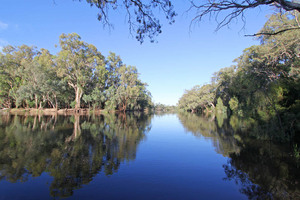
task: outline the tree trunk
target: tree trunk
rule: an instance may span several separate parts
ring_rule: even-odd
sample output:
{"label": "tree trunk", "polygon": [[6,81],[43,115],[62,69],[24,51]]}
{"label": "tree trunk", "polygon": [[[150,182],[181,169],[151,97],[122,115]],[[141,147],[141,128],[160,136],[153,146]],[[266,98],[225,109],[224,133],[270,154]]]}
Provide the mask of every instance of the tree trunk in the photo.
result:
{"label": "tree trunk", "polygon": [[54,95],[55,101],[55,107],[57,111],[58,108],[58,104],[56,95]]}
{"label": "tree trunk", "polygon": [[38,106],[38,99],[36,94],[35,96],[35,107],[37,110]]}
{"label": "tree trunk", "polygon": [[36,127],[37,116],[35,115],[33,124],[32,129],[33,131]]}
{"label": "tree trunk", "polygon": [[65,143],[66,141],[67,143],[71,141],[73,141],[81,134],[80,121],[80,116],[76,114],[74,116],[74,123],[73,130],[73,134],[65,139]]}
{"label": "tree trunk", "polygon": [[80,103],[81,97],[83,92],[81,88],[77,86],[75,89],[75,100],[76,104],[75,102],[75,107],[76,111],[78,109],[80,109]]}
{"label": "tree trunk", "polygon": [[124,114],[126,110],[126,104],[123,103],[123,109],[122,107]]}
{"label": "tree trunk", "polygon": [[80,117],[79,115],[75,115],[74,118],[75,119],[74,121],[74,125],[73,136],[75,140],[78,136],[79,136],[81,132],[80,123]]}
{"label": "tree trunk", "polygon": [[205,109],[205,112],[208,113],[208,109],[207,106],[204,105]]}

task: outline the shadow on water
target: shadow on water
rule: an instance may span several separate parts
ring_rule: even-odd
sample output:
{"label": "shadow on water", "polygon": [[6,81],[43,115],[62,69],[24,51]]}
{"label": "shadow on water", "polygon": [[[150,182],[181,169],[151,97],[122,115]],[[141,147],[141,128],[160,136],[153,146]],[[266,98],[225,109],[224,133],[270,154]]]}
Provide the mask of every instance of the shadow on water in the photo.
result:
{"label": "shadow on water", "polygon": [[262,128],[254,127],[252,122],[246,121],[240,121],[233,116],[230,120],[223,116],[212,116],[206,117],[200,116],[190,113],[179,113],[178,116],[180,121],[185,128],[187,132],[191,132],[195,137],[203,137],[211,140],[218,153],[229,158],[227,164],[223,165],[225,174],[224,181],[233,181],[240,187],[239,191],[244,194],[250,199],[300,199],[300,169],[299,160],[293,154],[293,152],[289,146],[285,146],[281,144],[275,144],[263,137],[259,140],[256,136],[258,128],[261,132]]}
{"label": "shadow on water", "polygon": [[6,180],[10,182],[25,182],[31,177],[37,177],[46,172],[53,177],[53,181],[50,186],[50,195],[54,197],[68,197],[72,195],[74,190],[82,187],[82,185],[87,184],[100,172],[106,175],[111,175],[117,171],[123,162],[134,160],[139,143],[146,138],[146,134],[151,128],[151,116],[145,115],[138,113],[127,115],[83,116],[76,115],[74,116],[18,116],[4,115],[0,116],[0,180]]}

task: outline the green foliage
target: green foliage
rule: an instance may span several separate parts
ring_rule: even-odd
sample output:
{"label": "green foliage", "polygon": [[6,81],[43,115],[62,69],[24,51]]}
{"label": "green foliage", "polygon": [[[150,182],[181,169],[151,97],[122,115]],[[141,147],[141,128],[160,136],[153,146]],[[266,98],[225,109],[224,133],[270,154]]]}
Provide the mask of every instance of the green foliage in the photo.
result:
{"label": "green foliage", "polygon": [[94,45],[89,44],[82,41],[79,35],[73,33],[68,35],[62,34],[59,41],[61,49],[56,59],[58,72],[58,76],[62,78],[67,82],[70,87],[74,89],[75,93],[75,102],[76,100],[75,108],[80,108],[80,101],[86,87],[92,84],[93,78],[93,73],[98,65],[103,65],[104,61],[104,58]]}
{"label": "green foliage", "polygon": [[294,150],[294,157],[298,160],[300,160],[300,149],[296,143],[294,146],[293,152]]}
{"label": "green foliage", "polygon": [[182,110],[189,110],[193,112],[195,112],[199,110],[203,111],[207,111],[211,109],[214,109],[215,87],[211,84],[205,84],[207,85],[199,86],[200,85],[195,86],[190,90],[186,90],[184,95],[180,98],[178,104],[178,108]]}
{"label": "green foliage", "polygon": [[75,108],[76,106],[76,101],[72,101],[70,104],[71,108]]}
{"label": "green foliage", "polygon": [[[245,49],[242,55],[235,60],[236,66],[224,68],[213,74],[211,82],[212,89],[208,92],[213,100],[209,101],[216,103],[215,113],[227,113],[227,107],[231,108],[232,113],[244,119],[256,119],[258,123],[265,124],[268,130],[258,128],[256,132],[262,135],[255,137],[266,138],[270,138],[284,142],[292,139],[300,141],[299,133],[300,129],[299,125],[300,121],[299,109],[300,91],[300,61],[299,57],[300,51],[299,44],[300,32],[299,28],[273,35],[269,34],[258,37],[262,45],[256,45]],[[262,32],[277,32],[287,27],[295,27],[299,25],[300,16],[298,12],[288,12],[283,15],[276,14],[271,16],[261,31]],[[186,91],[180,99],[178,105],[181,110],[189,110],[198,109],[202,111],[200,102],[208,94],[199,92],[205,87],[195,86],[192,90]],[[219,117],[220,125],[223,120]],[[236,120],[232,119],[233,123]]]}
{"label": "green foliage", "polygon": [[37,50],[37,48],[24,45],[18,47],[8,46],[4,47],[0,56],[0,108],[28,107],[43,108],[41,107],[60,108],[76,108],[85,107],[101,109],[120,109],[125,111],[128,108],[137,110],[141,110],[151,104],[151,95],[146,88],[148,86],[139,79],[137,69],[134,67],[124,65],[120,57],[114,53],[110,53],[107,59],[99,52],[95,46],[82,41],[79,35],[75,33],[69,34],[62,34],[59,39],[60,49],[56,56],[51,55],[49,51],[45,49]]}
{"label": "green foliage", "polygon": [[224,106],[222,99],[219,97],[217,100],[216,108],[216,112],[219,113],[226,113],[227,112],[227,108],[228,107]]}
{"label": "green foliage", "polygon": [[227,118],[227,114],[225,113],[220,112],[219,114],[217,111],[216,115],[218,127],[222,128],[221,127],[223,126],[224,122]]}
{"label": "green foliage", "polygon": [[156,113],[159,112],[175,112],[177,111],[177,107],[175,106],[171,106],[159,103],[155,104],[154,103],[153,109]]}
{"label": "green foliage", "polygon": [[149,99],[147,99],[150,94],[146,89],[146,84],[140,81],[138,77],[138,73],[136,68],[131,66],[121,65],[116,71],[116,75],[119,79],[118,84],[116,84],[110,87],[107,94],[108,100],[107,106],[111,108],[116,106],[119,110],[124,111],[130,107],[130,109],[139,109],[137,110],[143,109],[144,104],[138,103]]}
{"label": "green foliage", "polygon": [[229,103],[230,109],[234,112],[236,112],[238,109],[238,99],[235,97],[234,97],[230,99]]}

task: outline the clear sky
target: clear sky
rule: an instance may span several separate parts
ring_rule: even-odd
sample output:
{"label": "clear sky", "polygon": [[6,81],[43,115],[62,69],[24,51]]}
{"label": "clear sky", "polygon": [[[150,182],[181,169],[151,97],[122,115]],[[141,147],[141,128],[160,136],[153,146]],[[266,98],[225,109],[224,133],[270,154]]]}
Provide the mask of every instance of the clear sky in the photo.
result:
{"label": "clear sky", "polygon": [[0,11],[0,48],[8,44],[17,46],[22,44],[31,45],[50,50],[51,54],[56,54],[59,49],[55,47],[61,34],[74,32],[79,34],[83,41],[94,44],[103,55],[107,56],[110,51],[120,55],[125,64],[136,66],[140,74],[140,78],[149,85],[148,88],[152,94],[154,102],[171,105],[175,105],[185,89],[189,89],[195,85],[201,85],[209,82],[212,74],[222,68],[232,65],[232,61],[240,55],[244,49],[259,42],[250,37],[245,37],[244,34],[252,34],[260,30],[267,19],[266,16],[272,12],[264,8],[245,13],[247,19],[244,30],[242,21],[233,22],[230,26],[215,32],[217,24],[215,20],[206,18],[201,23],[189,28],[194,12],[185,13],[188,7],[188,0],[174,0],[176,10],[178,14],[175,24],[171,25],[163,22],[162,33],[156,38],[157,42],[151,44],[147,39],[142,45],[130,34],[126,18],[122,11],[110,12],[111,23],[115,26],[112,30],[104,27],[97,19],[97,9],[83,2],[68,0],[1,0]]}

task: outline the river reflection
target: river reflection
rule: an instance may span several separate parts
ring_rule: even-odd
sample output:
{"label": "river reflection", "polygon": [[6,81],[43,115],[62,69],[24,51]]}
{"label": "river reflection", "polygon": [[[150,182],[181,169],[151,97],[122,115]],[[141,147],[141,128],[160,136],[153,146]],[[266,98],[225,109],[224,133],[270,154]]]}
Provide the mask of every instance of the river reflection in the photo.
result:
{"label": "river reflection", "polygon": [[240,121],[239,126],[235,116],[230,120],[226,121],[223,116],[216,116],[204,117],[189,113],[180,113],[178,116],[185,129],[197,137],[203,137],[211,139],[215,147],[217,152],[229,158],[228,163],[223,165],[226,176],[224,180],[234,181],[240,187],[239,191],[248,196],[249,199],[300,199],[300,169],[296,159],[294,159],[289,147],[273,143],[265,140],[253,139],[253,134],[251,128],[245,129],[245,122]]}
{"label": "river reflection", "polygon": [[[17,183],[27,183],[34,178],[42,177],[46,173],[51,179],[49,186],[50,196],[56,198],[71,197],[80,198],[73,193],[85,189],[89,192],[83,192],[83,197],[94,194],[90,199],[98,199],[100,194],[104,199],[227,199],[299,199],[300,195],[299,191],[300,173],[299,166],[293,157],[289,148],[263,140],[254,139],[250,129],[245,128],[245,122],[239,122],[236,118],[228,119],[222,116],[212,116],[204,117],[189,113],[184,113],[164,115],[156,115],[152,121],[154,115],[147,115],[140,113],[132,113],[125,115],[110,114],[97,116],[42,116],[23,116],[0,115],[0,182]],[[86,186],[96,182],[103,186],[90,191]],[[6,194],[2,189],[0,196],[5,199],[9,198],[11,193]],[[215,148],[211,152],[207,141]],[[33,193],[29,198],[37,198]],[[103,180],[103,176],[112,178]],[[99,175],[103,175],[100,182]]]}
{"label": "river reflection", "polygon": [[120,165],[124,160],[129,161],[135,159],[138,144],[146,137],[146,133],[150,130],[150,117],[142,114],[132,114],[130,115],[112,115],[92,117],[92,116],[10,116],[1,116],[0,137],[0,180],[3,179],[13,182],[19,181],[23,182],[27,181],[29,176],[35,177],[39,176],[44,172],[49,173],[54,179],[50,186],[50,192],[52,197],[67,197],[72,195],[74,189],[78,189],[84,184],[88,184],[97,173],[101,172],[107,175],[111,175],[117,171]]}

